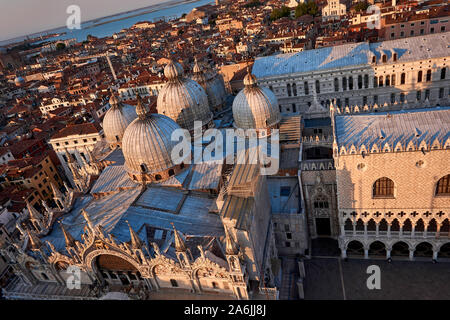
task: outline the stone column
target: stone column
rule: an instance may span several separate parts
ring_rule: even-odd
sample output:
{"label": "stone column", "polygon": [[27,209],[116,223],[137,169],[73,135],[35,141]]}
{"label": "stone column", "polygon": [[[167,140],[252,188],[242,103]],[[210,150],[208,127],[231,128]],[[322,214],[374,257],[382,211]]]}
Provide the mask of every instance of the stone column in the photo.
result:
{"label": "stone column", "polygon": [[379,235],[379,225],[380,224],[376,223],[376,237],[380,236]]}
{"label": "stone column", "polygon": [[131,285],[133,282],[129,276],[127,272],[124,273],[124,274],[127,279]]}
{"label": "stone column", "polygon": [[438,257],[438,250],[433,250],[433,259],[437,261]]}
{"label": "stone column", "polygon": [[343,224],[341,224],[341,234],[344,235],[345,235],[345,223]]}
{"label": "stone column", "polygon": [[414,249],[409,249],[409,258],[410,260],[414,260]]}
{"label": "stone column", "polygon": [[369,258],[368,252],[370,251],[368,249],[364,249],[364,258],[367,259]]}
{"label": "stone column", "polygon": [[347,258],[346,249],[341,249],[341,256],[343,259]]}
{"label": "stone column", "polygon": [[403,229],[402,225],[400,225],[399,232],[399,237],[402,237],[403,233]]}
{"label": "stone column", "polygon": [[386,252],[386,259],[392,258],[391,257],[391,249],[387,249]]}
{"label": "stone column", "polygon": [[364,236],[367,237],[367,223],[364,223]]}
{"label": "stone column", "polygon": [[354,222],[353,224],[352,222],[353,230],[353,236],[356,236],[356,222]]}
{"label": "stone column", "polygon": [[391,236],[391,224],[388,224],[387,235],[388,238],[392,237]]}

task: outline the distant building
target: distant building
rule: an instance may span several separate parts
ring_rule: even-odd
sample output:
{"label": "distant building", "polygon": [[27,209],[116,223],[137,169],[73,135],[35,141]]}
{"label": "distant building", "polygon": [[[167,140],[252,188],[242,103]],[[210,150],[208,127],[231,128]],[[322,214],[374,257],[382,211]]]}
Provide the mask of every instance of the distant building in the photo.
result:
{"label": "distant building", "polygon": [[447,45],[450,41],[450,32],[374,43],[351,43],[334,47],[307,50],[293,54],[285,54],[256,58],[253,70],[259,83],[272,89],[279,101],[280,109],[283,113],[299,113],[309,118],[308,110],[314,102],[314,94],[323,108],[323,117],[328,117],[328,108],[333,100],[338,107],[388,106],[392,109],[416,108],[428,103],[432,106],[450,104],[449,96],[450,79],[447,61],[450,57],[450,49]]}
{"label": "distant building", "polygon": [[87,163],[92,161],[90,153],[94,150],[95,145],[103,140],[105,137],[103,130],[98,123],[83,123],[81,124],[69,125],[52,136],[49,143],[55,151],[62,165],[66,175],[69,179],[73,187],[77,187],[76,179],[77,169],[82,168]]}
{"label": "distant building", "polygon": [[346,13],[346,5],[340,2],[342,1],[338,0],[328,0],[328,2],[326,6],[322,9],[322,20],[325,21],[332,20],[336,20],[345,15]]}

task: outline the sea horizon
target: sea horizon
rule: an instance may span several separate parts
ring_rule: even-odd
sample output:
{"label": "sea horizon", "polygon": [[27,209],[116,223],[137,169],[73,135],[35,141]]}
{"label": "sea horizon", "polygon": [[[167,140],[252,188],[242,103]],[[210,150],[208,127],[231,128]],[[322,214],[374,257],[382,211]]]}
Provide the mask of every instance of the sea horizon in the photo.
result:
{"label": "sea horizon", "polygon": [[[65,26],[61,26],[54,28],[5,40],[0,41],[0,47],[6,47],[15,44],[20,45],[20,43],[28,39],[37,38],[53,34],[60,34],[57,36],[41,40],[37,39],[34,43],[45,41],[63,40],[72,38],[76,38],[78,42],[85,40],[88,34],[96,37],[96,33],[101,35],[97,37],[105,37],[130,27],[141,20],[137,21],[130,25],[125,20],[137,20],[134,18],[139,18],[148,15],[152,20],[178,16],[178,19],[183,13],[187,13],[185,9],[189,9],[189,13],[193,8],[211,3],[213,3],[213,0],[170,0],[165,2],[122,12],[111,15],[96,18],[81,22],[81,29],[69,29]],[[184,6],[180,11],[172,12],[167,12],[170,14],[150,17],[150,15],[167,10]],[[110,28],[105,32],[96,32],[93,29],[108,25],[116,22],[115,28]],[[117,23],[124,21],[124,26],[118,30],[110,33],[110,31],[118,27]],[[84,35],[84,30],[93,30],[94,32]],[[113,18],[115,18],[109,21],[101,21]],[[149,21],[149,19],[143,19],[143,21]]]}

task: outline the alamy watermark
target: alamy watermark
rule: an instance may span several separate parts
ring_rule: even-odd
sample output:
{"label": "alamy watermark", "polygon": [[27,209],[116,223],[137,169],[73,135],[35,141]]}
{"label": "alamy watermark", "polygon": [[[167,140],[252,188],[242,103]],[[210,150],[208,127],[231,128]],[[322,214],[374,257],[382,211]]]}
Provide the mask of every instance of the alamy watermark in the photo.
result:
{"label": "alamy watermark", "polygon": [[366,13],[371,14],[368,18],[367,25],[368,30],[369,29],[380,29],[381,27],[381,11],[379,7],[375,5],[370,5],[367,9]]}
{"label": "alamy watermark", "polygon": [[71,5],[67,7],[66,12],[69,16],[66,21],[66,24],[67,28],[71,30],[76,29],[81,29],[81,8],[77,5]]}
{"label": "alamy watermark", "polygon": [[365,273],[370,274],[366,282],[367,287],[370,291],[375,289],[380,290],[381,288],[381,271],[379,266],[375,265],[369,265]]}
{"label": "alamy watermark", "polygon": [[81,289],[81,271],[79,267],[71,265],[67,268],[66,273],[70,275],[66,278],[66,284],[67,288],[71,290],[76,289]]}

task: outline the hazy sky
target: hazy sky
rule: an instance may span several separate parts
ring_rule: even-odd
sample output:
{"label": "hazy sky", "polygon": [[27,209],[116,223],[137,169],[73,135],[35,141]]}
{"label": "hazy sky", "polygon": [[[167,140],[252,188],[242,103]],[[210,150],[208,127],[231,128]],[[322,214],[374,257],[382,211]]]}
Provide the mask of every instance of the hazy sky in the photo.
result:
{"label": "hazy sky", "polygon": [[64,26],[69,16],[66,12],[67,7],[71,5],[78,5],[81,10],[81,21],[84,22],[92,19],[130,10],[144,7],[163,2],[167,2],[169,0],[0,0],[0,41],[5,40],[54,28]]}

